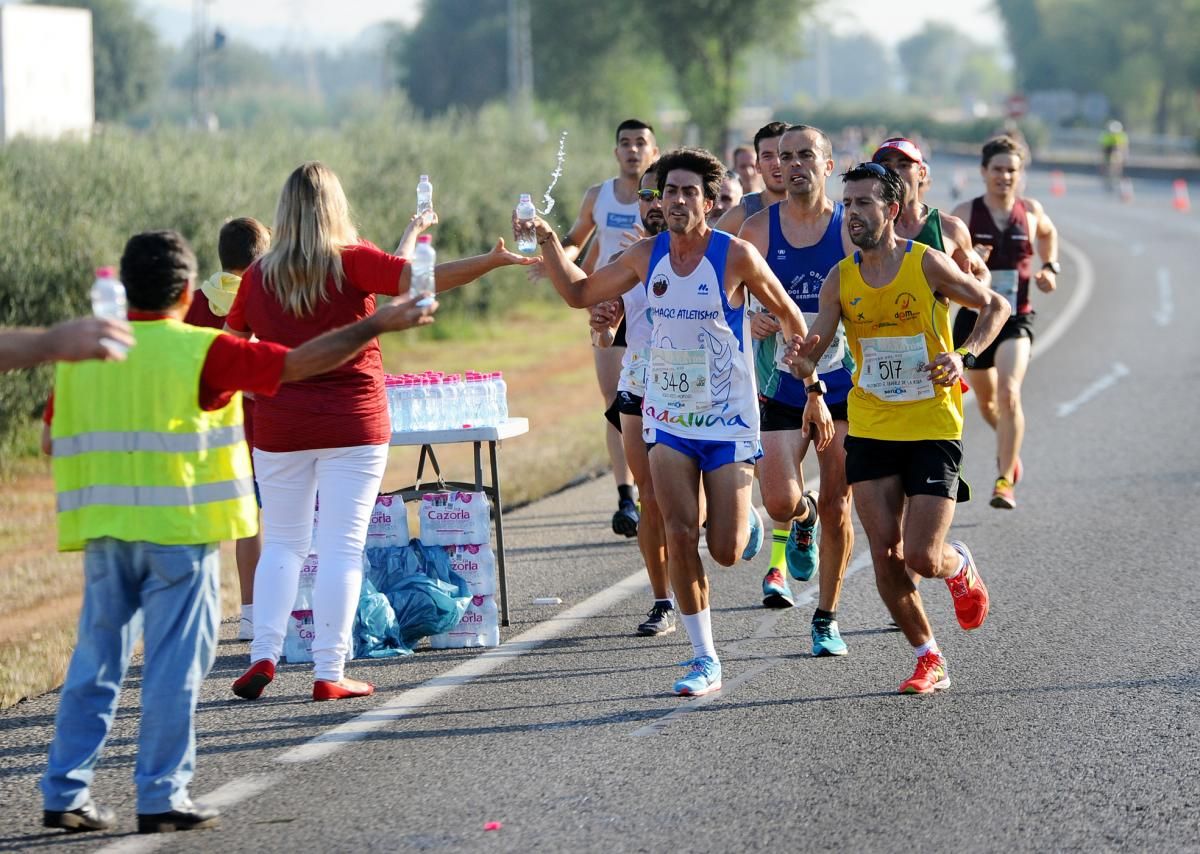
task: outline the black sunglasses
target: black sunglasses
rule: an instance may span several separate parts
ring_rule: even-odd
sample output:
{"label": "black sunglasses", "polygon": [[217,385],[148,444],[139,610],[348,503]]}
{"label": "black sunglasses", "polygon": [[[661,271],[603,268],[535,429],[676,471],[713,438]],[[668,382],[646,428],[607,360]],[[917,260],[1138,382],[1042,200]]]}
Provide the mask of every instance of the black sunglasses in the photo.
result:
{"label": "black sunglasses", "polygon": [[661,198],[661,194],[659,190],[652,188],[643,188],[638,191],[637,195],[641,201],[649,203]]}

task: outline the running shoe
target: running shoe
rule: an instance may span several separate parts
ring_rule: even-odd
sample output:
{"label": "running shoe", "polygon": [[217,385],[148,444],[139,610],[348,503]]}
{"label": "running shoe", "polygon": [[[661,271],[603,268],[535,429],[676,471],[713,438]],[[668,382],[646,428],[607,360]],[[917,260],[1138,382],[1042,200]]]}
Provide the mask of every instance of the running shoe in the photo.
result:
{"label": "running shoe", "polygon": [[764,577],[762,582],[763,600],[764,607],[777,609],[793,607],[795,603],[787,583],[786,579],[780,569],[772,567]]}
{"label": "running shoe", "polygon": [[929,652],[919,657],[913,675],[899,686],[899,693],[906,694],[927,694],[948,688],[951,684],[948,676],[944,657],[937,653]]}
{"label": "running shoe", "polygon": [[839,627],[836,620],[822,620],[813,620],[811,627],[811,633],[813,644],[813,657],[840,656],[848,655],[848,649],[840,634]]}
{"label": "running shoe", "polygon": [[1001,509],[1015,509],[1015,498],[1014,483],[1002,477],[996,479],[990,503],[990,506]]}
{"label": "running shoe", "polygon": [[637,507],[634,501],[626,499],[619,502],[619,506],[612,518],[612,529],[615,534],[631,538],[637,535],[640,517]]}
{"label": "running shoe", "polygon": [[810,522],[807,526],[793,520],[790,535],[784,551],[789,574],[797,581],[808,581],[816,571],[818,563],[817,535],[821,526],[817,514],[817,494],[811,490],[805,492],[803,497],[810,505]]}
{"label": "running shoe", "polygon": [[741,558],[747,561],[753,560],[761,550],[765,539],[765,529],[761,518],[756,508],[751,503],[750,512],[750,533],[748,541]]}
{"label": "running shoe", "polygon": [[987,590],[980,577],[969,548],[962,541],[952,541],[948,543],[966,559],[966,565],[961,573],[955,577],[945,579],[952,595],[957,619],[961,627],[965,630],[976,629],[984,623],[989,611],[989,596]]}
{"label": "running shoe", "polygon": [[676,630],[675,611],[671,605],[656,602],[650,610],[645,621],[638,625],[637,634],[645,636],[653,636],[672,633]]}
{"label": "running shoe", "polygon": [[721,679],[722,670],[720,663],[710,656],[702,656],[680,664],[690,668],[686,676],[674,683],[674,693],[680,696],[701,696],[720,689],[722,684]]}

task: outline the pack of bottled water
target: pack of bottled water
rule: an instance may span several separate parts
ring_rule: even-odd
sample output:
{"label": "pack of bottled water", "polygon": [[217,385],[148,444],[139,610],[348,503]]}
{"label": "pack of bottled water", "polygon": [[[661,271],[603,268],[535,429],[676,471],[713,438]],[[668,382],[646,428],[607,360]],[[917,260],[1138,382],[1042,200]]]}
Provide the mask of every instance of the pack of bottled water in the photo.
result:
{"label": "pack of bottled water", "polygon": [[483,372],[467,371],[462,374],[447,374],[436,371],[428,371],[421,374],[387,375],[385,381],[392,431],[397,432],[443,430],[495,426],[508,419],[507,387],[501,372]]}

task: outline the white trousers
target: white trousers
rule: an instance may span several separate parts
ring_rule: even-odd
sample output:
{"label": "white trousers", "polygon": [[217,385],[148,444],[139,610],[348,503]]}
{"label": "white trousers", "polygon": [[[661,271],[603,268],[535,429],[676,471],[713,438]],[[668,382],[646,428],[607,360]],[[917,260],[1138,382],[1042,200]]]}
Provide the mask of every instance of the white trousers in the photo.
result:
{"label": "white trousers", "polygon": [[321,495],[315,549],[319,562],[313,593],[314,639],[312,645],[315,679],[337,681],[343,677],[345,659],[351,650],[351,634],[361,589],[363,552],[369,520],[387,462],[387,444],[275,453],[253,450],[256,474],[262,500],[263,548],[254,579],[254,637],[250,650],[250,662],[266,659],[279,661],[289,616],[296,597],[301,566],[311,549],[313,509],[318,490]]}

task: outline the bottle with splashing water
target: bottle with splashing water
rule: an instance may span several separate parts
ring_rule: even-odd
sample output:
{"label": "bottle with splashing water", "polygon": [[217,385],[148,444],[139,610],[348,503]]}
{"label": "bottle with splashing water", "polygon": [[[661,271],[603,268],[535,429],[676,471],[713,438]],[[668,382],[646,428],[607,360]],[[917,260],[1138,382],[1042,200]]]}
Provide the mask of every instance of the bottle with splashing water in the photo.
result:
{"label": "bottle with splashing water", "polygon": [[433,212],[433,204],[432,200],[433,192],[433,188],[428,175],[421,174],[417,189],[417,214]]}
{"label": "bottle with splashing water", "polygon": [[514,228],[514,235],[518,251],[527,255],[534,255],[537,251],[537,241],[533,220],[537,212],[531,200],[531,194],[521,194],[515,211],[516,221]]}

